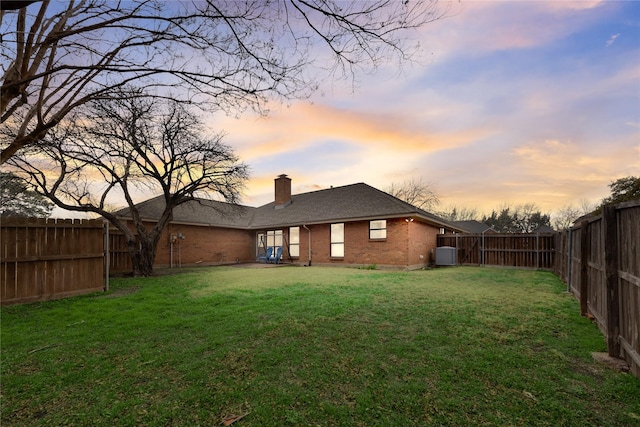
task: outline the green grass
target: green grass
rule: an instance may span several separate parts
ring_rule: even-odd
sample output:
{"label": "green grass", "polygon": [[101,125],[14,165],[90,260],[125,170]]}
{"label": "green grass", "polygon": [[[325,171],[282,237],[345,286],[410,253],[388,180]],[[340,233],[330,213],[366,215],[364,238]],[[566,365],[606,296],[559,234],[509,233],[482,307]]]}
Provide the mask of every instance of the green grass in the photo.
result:
{"label": "green grass", "polygon": [[248,414],[233,426],[409,426],[413,425],[604,426],[640,426],[640,380],[605,367],[592,359],[590,352],[606,351],[604,339],[594,324],[579,316],[578,302],[564,292],[565,286],[551,273],[502,269],[458,268],[403,272],[352,269],[306,268],[239,269],[218,267],[194,270],[175,276],[113,279],[111,293],[1,309],[2,425],[185,425],[219,425],[227,416]]}

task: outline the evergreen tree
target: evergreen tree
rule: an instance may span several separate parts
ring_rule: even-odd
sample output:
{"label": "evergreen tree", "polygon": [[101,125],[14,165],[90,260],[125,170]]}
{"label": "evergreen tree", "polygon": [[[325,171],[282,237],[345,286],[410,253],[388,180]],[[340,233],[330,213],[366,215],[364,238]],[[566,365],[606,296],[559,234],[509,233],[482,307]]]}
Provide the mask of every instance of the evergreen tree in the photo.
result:
{"label": "evergreen tree", "polygon": [[53,208],[53,203],[43,196],[30,189],[24,180],[12,173],[8,172],[0,172],[0,215],[4,217],[15,217],[19,216],[26,217],[49,217]]}

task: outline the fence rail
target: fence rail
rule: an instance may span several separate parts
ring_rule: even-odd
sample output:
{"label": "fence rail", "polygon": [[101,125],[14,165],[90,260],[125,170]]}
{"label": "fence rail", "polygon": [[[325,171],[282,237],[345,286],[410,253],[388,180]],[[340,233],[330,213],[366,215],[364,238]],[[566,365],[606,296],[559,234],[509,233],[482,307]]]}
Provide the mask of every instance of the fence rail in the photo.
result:
{"label": "fence rail", "polygon": [[437,247],[448,246],[457,248],[457,264],[462,265],[483,265],[508,266],[521,268],[554,269],[555,258],[556,233],[543,233],[535,234],[527,233],[491,234],[484,233],[478,234],[438,235]]}
{"label": "fence rail", "polygon": [[4,305],[67,297],[104,290],[103,261],[104,257],[103,246],[104,229],[102,220],[52,220],[29,218],[3,218],[0,225],[0,303]]}
{"label": "fence rail", "polygon": [[584,220],[569,230],[558,234],[557,239],[556,272],[567,285],[567,290],[571,292],[580,300],[581,314],[592,316],[607,339],[608,355],[625,359],[635,376],[640,376],[640,201],[633,201],[605,207],[602,215]]}

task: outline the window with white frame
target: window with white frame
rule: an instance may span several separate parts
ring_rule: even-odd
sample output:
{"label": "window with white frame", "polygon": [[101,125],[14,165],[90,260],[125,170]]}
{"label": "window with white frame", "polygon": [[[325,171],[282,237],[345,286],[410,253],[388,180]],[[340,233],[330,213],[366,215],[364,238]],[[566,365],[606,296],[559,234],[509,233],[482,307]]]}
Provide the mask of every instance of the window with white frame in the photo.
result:
{"label": "window with white frame", "polygon": [[344,223],[339,223],[335,224],[331,224],[331,228],[330,245],[331,245],[330,252],[330,256],[338,258],[344,257]]}
{"label": "window with white frame", "polygon": [[274,247],[283,246],[283,230],[271,230],[267,231],[266,236],[267,247]]}
{"label": "window with white frame", "polygon": [[369,233],[369,239],[373,240],[378,239],[386,239],[387,235],[387,225],[386,220],[374,220],[370,222]]}
{"label": "window with white frame", "polygon": [[295,257],[299,257],[299,245],[300,247],[299,233],[300,227],[290,227],[289,232],[289,252],[290,256]]}

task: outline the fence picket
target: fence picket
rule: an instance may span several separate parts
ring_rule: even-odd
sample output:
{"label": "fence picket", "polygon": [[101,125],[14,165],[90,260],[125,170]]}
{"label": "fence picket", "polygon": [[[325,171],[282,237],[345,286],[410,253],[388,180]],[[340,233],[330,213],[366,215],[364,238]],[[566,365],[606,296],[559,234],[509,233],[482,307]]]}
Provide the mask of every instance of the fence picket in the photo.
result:
{"label": "fence picket", "polygon": [[[556,253],[557,263],[567,265],[565,274],[560,274],[561,279],[567,283],[568,288],[582,303],[584,291],[587,308],[585,314],[594,318],[607,340],[608,351],[611,356],[624,358],[630,366],[633,374],[640,378],[640,200],[623,203],[605,208],[602,215],[586,219],[576,226],[560,234],[560,239],[566,239],[568,244]],[[587,259],[587,266],[582,263],[583,259]],[[575,242],[586,242],[584,246]],[[583,291],[582,285],[587,286]]]}
{"label": "fence picket", "polygon": [[457,248],[457,260],[459,265],[490,265],[553,270],[555,265],[556,239],[556,233],[523,234],[483,234],[470,234],[438,235],[437,246],[451,246]]}
{"label": "fence picket", "polygon": [[24,218],[3,218],[0,227],[1,248],[0,253],[0,304],[4,305],[54,299],[94,292],[103,290],[103,250],[102,246],[103,226],[102,220],[63,220]]}

